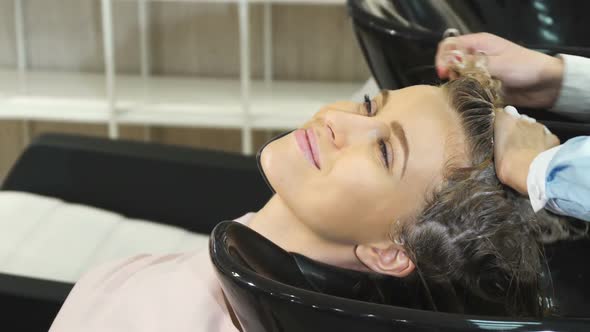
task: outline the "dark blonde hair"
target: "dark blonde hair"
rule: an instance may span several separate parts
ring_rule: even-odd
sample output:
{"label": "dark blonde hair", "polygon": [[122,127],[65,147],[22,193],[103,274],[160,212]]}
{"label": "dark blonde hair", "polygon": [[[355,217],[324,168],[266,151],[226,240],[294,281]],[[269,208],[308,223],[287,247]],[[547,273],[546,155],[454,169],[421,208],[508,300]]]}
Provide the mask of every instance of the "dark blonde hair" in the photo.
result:
{"label": "dark blonde hair", "polygon": [[502,106],[500,83],[489,76],[486,71],[474,67],[463,71],[460,77],[442,86],[448,96],[449,104],[459,114],[468,146],[467,155],[470,164],[466,166],[447,165],[443,186],[431,194],[422,212],[412,222],[404,222],[394,236],[403,242],[409,256],[417,266],[416,272],[427,284],[434,285],[447,282],[462,292],[471,294],[505,309],[505,314],[520,316],[541,316],[546,308],[539,293],[539,283],[543,260],[543,243],[573,236],[565,220],[544,212],[534,214],[529,201],[501,183],[496,176],[493,159],[494,110]]}

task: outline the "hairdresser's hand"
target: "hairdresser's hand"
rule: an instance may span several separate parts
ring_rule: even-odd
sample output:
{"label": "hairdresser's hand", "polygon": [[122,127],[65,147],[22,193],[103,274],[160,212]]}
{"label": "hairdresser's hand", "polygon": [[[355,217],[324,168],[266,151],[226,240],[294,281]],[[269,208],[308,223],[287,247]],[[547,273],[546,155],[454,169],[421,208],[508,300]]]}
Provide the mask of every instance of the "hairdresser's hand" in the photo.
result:
{"label": "hairdresser's hand", "polygon": [[494,156],[496,172],[498,177],[502,183],[516,190],[522,194],[527,196],[527,179],[530,166],[535,157],[542,152],[560,144],[559,139],[548,131],[544,125],[534,122],[534,119],[530,118],[525,115],[519,115],[515,108],[496,111],[494,131]]}
{"label": "hairdresser's hand", "polygon": [[[487,33],[477,33],[456,37],[455,42],[470,54],[480,51],[486,54],[488,59],[488,69],[491,75],[502,82],[506,103],[520,106],[536,108],[549,108],[553,106],[558,98],[563,76],[563,62],[560,58],[554,57],[528,49],[497,36]],[[437,72],[442,80],[454,75],[449,72],[448,64],[449,57],[441,46],[444,41],[439,44],[435,61]]]}

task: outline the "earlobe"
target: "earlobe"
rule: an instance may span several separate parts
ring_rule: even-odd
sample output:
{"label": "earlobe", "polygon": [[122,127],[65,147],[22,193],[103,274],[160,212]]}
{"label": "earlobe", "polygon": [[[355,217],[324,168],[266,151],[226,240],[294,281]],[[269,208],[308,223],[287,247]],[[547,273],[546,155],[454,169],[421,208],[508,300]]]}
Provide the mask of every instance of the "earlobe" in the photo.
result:
{"label": "earlobe", "polygon": [[367,268],[374,272],[397,277],[405,277],[412,273],[415,268],[415,265],[407,255],[403,247],[392,243],[386,243],[388,244],[372,245],[359,245],[356,249],[356,256]]}

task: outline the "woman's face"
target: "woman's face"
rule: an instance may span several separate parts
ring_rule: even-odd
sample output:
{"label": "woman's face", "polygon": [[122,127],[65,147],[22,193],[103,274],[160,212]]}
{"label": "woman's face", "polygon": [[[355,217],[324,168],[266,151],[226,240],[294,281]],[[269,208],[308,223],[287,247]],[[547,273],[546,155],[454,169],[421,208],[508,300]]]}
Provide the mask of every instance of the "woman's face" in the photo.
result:
{"label": "woman's face", "polygon": [[317,235],[327,240],[345,244],[360,244],[385,240],[396,220],[409,220],[420,211],[427,195],[441,183],[445,166],[451,157],[464,155],[464,138],[458,114],[449,107],[442,88],[430,86],[414,86],[405,89],[382,92],[369,103],[339,102],[325,106],[301,128],[269,144],[262,153],[261,161],[264,172],[276,192],[298,219]]}

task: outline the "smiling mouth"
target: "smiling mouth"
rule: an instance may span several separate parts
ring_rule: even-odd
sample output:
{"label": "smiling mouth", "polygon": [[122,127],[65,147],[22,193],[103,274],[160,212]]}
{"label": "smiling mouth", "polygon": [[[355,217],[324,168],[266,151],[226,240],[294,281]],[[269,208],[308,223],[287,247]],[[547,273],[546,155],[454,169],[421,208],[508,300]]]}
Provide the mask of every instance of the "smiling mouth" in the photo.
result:
{"label": "smiling mouth", "polygon": [[319,159],[316,138],[314,133],[312,129],[297,129],[294,134],[298,146],[302,152],[306,160],[307,160],[318,169],[321,169]]}

